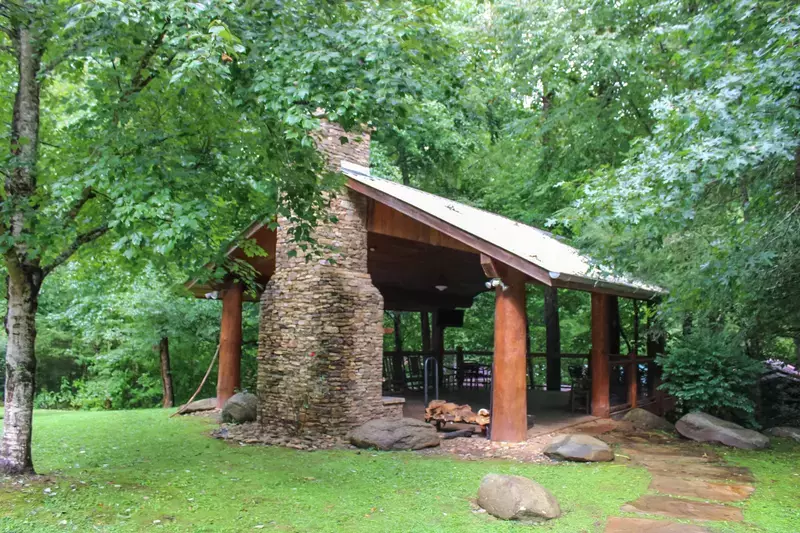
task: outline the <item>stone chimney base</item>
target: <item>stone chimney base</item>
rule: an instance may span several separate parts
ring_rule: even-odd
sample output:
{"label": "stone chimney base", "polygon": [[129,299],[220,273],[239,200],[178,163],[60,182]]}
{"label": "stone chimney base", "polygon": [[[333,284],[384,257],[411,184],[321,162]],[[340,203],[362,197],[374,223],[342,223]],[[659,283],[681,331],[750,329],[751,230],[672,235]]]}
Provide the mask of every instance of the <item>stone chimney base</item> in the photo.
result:
{"label": "stone chimney base", "polygon": [[383,298],[373,285],[367,267],[366,198],[349,190],[332,201],[332,210],[338,219],[338,223],[326,223],[315,229],[318,242],[332,246],[333,252],[322,257],[333,258],[335,262],[319,258],[307,261],[299,250],[296,257],[289,257],[288,252],[293,246],[283,224],[277,231],[276,271],[262,295],[258,358],[258,391],[260,404],[259,421],[269,433],[284,432],[289,436],[310,437],[318,436],[339,437],[355,426],[386,413],[382,400]]}

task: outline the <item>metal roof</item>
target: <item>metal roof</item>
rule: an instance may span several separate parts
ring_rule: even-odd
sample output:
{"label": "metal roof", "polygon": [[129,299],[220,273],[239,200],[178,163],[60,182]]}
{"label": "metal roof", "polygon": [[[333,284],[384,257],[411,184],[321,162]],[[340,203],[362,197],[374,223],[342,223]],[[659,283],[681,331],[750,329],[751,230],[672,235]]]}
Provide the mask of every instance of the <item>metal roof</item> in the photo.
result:
{"label": "metal roof", "polygon": [[393,201],[391,206],[460,240],[470,237],[468,243],[487,255],[521,270],[548,285],[591,291],[615,293],[627,297],[642,299],[650,299],[666,293],[663,289],[640,281],[616,275],[609,275],[589,258],[557,238],[550,233],[505,217],[385,179],[372,176],[368,168],[342,160],[341,171],[351,180],[347,186],[378,201]]}

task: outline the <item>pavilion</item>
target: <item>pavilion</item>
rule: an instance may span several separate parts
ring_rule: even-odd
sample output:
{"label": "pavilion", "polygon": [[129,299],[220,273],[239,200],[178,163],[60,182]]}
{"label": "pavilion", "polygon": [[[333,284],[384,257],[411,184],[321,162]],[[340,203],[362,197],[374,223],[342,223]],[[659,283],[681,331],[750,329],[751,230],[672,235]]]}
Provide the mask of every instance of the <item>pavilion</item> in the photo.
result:
{"label": "pavilion", "polygon": [[[345,190],[330,202],[336,221],[320,225],[316,230],[317,242],[330,248],[328,256],[307,260],[287,235],[288,221],[279,219],[277,230],[256,222],[241,237],[254,240],[268,252],[268,256],[249,258],[237,247],[230,248],[228,256],[248,261],[259,275],[261,309],[258,360],[259,419],[263,425],[302,435],[339,435],[370,418],[398,414],[384,402],[382,394],[383,310],[434,312],[434,316],[470,307],[475,296],[490,289],[496,291],[492,388],[491,437],[497,441],[519,442],[526,439],[528,331],[525,310],[525,284],[539,284],[551,291],[566,289],[591,292],[591,352],[588,356],[591,381],[591,414],[607,418],[617,406],[611,406],[609,377],[612,365],[624,367],[630,390],[623,408],[636,407],[639,365],[647,365],[658,375],[654,360],[660,342],[648,339],[646,358],[635,353],[620,355],[618,297],[655,302],[665,291],[645,283],[604,273],[588,258],[548,232],[482,210],[369,174],[369,133],[351,134],[323,120],[323,130],[314,138],[332,168],[347,176]],[[217,399],[220,407],[239,386],[243,285],[234,279],[215,285],[193,281],[186,285],[197,297],[220,297],[223,303]],[[443,354],[442,325],[434,319],[434,351]],[[560,368],[558,348],[548,346],[547,367]],[[560,370],[548,371],[548,387],[560,385]]]}

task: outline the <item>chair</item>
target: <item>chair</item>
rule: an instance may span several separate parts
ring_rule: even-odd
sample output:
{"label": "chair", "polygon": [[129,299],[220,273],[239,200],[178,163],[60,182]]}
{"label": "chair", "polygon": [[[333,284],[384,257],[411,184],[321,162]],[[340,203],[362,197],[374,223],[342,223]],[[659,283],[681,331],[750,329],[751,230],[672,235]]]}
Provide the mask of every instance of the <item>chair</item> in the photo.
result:
{"label": "chair", "polygon": [[407,355],[404,359],[404,366],[406,374],[406,379],[405,386],[407,390],[418,391],[422,391],[424,378],[422,369],[423,365],[422,364],[423,356],[419,355]]}
{"label": "chair", "polygon": [[572,412],[576,412],[576,406],[580,406],[585,409],[587,414],[591,412],[591,382],[585,365],[570,365],[568,369],[571,382],[570,391],[570,408]]}
{"label": "chair", "polygon": [[402,376],[395,376],[395,369],[394,358],[391,356],[383,356],[383,371],[382,369],[383,378],[382,389],[384,393],[391,393],[400,392],[402,389]]}

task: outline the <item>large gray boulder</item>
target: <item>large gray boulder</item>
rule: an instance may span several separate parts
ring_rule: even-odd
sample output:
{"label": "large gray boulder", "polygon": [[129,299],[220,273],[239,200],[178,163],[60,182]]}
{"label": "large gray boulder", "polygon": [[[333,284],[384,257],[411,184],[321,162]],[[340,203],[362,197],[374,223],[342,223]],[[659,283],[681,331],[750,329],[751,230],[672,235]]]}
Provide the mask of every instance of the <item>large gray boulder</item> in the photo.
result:
{"label": "large gray boulder", "polygon": [[197,412],[207,411],[216,409],[217,402],[216,398],[207,398],[205,399],[197,400],[179,408],[182,414],[189,414]]}
{"label": "large gray boulder", "polygon": [[592,436],[581,434],[569,434],[555,437],[551,443],[545,448],[544,453],[548,456],[555,459],[582,462],[601,462],[614,460],[614,454],[610,447],[602,441]]}
{"label": "large gray boulder", "polygon": [[644,409],[638,408],[634,408],[627,412],[622,419],[630,423],[637,429],[644,431],[650,431],[657,430],[669,432],[673,432],[675,429],[674,425],[669,422],[665,419],[654,414]]}
{"label": "large gray boulder", "polygon": [[483,478],[478,493],[478,505],[495,517],[505,520],[517,520],[527,522],[541,522],[559,517],[561,513],[559,504],[555,497],[545,488],[537,483],[525,477],[494,474],[488,474]]}
{"label": "large gray boulder", "polygon": [[258,400],[256,396],[247,392],[240,392],[228,399],[225,403],[221,412],[221,420],[225,423],[234,423],[238,424],[255,421],[257,417],[257,412]]}
{"label": "large gray boulder", "polygon": [[769,429],[764,432],[770,436],[782,438],[789,438],[794,440],[800,443],[800,428],[785,426],[781,427],[774,427]]}
{"label": "large gray boulder", "polygon": [[682,417],[676,424],[676,430],[685,437],[700,442],[714,442],[737,448],[748,449],[760,449],[768,447],[770,443],[769,438],[759,432],[745,428],[735,423],[723,420],[703,412],[693,412]]}
{"label": "large gray boulder", "polygon": [[416,450],[429,447],[434,447],[440,445],[440,439],[434,427],[420,420],[410,418],[392,419],[381,418],[370,421],[350,431],[347,435],[347,439],[354,445],[360,448],[373,448],[381,450]]}

